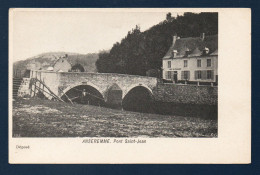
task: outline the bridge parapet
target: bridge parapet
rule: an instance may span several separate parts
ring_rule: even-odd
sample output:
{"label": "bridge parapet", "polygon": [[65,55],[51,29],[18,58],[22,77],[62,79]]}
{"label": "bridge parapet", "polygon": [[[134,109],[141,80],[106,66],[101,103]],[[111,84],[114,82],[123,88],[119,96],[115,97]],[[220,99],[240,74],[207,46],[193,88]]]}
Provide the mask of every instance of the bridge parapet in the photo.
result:
{"label": "bridge parapet", "polygon": [[70,89],[77,86],[82,85],[88,85],[93,87],[97,89],[103,96],[106,101],[108,91],[110,87],[116,84],[119,86],[122,91],[122,98],[133,88],[137,86],[142,86],[146,88],[152,93],[157,84],[157,78],[152,77],[148,77],[131,75],[107,73],[66,73],[64,72],[59,74],[60,80],[60,87],[63,91],[65,93]]}
{"label": "bridge parapet", "polygon": [[71,89],[78,86],[83,85],[87,85],[93,87],[99,91],[102,95],[106,102],[107,98],[108,91],[115,83],[121,88],[122,92],[122,98],[133,88],[137,86],[142,86],[148,89],[152,94],[156,87],[158,80],[157,78],[151,77],[142,76],[134,75],[121,74],[109,73],[89,73],[85,72],[81,73],[75,72],[54,72],[50,71],[32,70],[30,76],[32,78],[37,78],[44,82],[57,96],[61,97],[65,93]]}
{"label": "bridge parapet", "polygon": [[217,93],[218,89],[217,87],[204,86],[188,85],[184,85],[168,84],[160,83],[158,79],[153,77],[149,77],[133,75],[122,74],[106,73],[90,73],[62,72],[42,71],[36,70],[38,71],[31,71],[30,78],[36,78],[44,82],[51,90],[56,95],[60,97],[71,89],[78,86],[83,85],[87,85],[92,87],[96,89],[101,94],[105,101],[107,101],[108,95],[110,88],[116,84],[122,91],[122,101],[127,93],[137,86],[141,86],[147,89],[154,98],[157,101],[173,103],[196,104],[200,104],[217,105],[218,101],[218,97]]}

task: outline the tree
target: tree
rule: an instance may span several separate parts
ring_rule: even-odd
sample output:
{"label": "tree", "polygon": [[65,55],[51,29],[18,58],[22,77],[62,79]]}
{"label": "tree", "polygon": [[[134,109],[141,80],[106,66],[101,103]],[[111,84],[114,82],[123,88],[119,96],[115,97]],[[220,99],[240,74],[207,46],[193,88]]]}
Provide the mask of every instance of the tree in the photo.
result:
{"label": "tree", "polygon": [[79,63],[75,64],[73,67],[72,65],[71,71],[74,72],[85,72],[85,70],[83,66],[80,64]]}
{"label": "tree", "polygon": [[168,14],[167,12],[166,19],[168,21],[170,21],[172,18],[170,11]]}
{"label": "tree", "polygon": [[198,14],[190,13],[186,13],[182,16],[178,16],[175,18],[172,17],[170,11],[166,16],[166,20],[163,21],[147,30],[143,32],[140,31],[140,26],[136,25],[133,29],[129,31],[125,38],[124,38],[119,42],[115,43],[109,52],[105,53],[99,53],[99,58],[96,63],[96,65],[98,72],[111,73],[131,74],[138,75],[146,75],[146,71],[152,69],[160,70],[162,65],[162,58],[167,52],[172,43],[172,36],[176,34],[181,37],[198,37],[203,32],[207,35],[213,35],[218,33],[218,13],[202,13]]}

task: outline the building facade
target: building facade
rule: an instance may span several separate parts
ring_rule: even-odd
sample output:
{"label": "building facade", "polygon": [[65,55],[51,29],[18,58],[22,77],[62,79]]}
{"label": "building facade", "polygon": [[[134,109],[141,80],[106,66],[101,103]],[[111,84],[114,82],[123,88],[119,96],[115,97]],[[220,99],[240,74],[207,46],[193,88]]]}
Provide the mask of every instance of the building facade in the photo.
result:
{"label": "building facade", "polygon": [[64,57],[59,58],[55,63],[53,67],[53,71],[58,72],[69,72],[71,69],[72,68],[70,63],[69,62],[67,58],[67,56],[62,56]]}
{"label": "building facade", "polygon": [[184,83],[182,82],[189,83],[196,82],[213,83],[217,83],[218,79],[218,36],[216,35],[204,37],[206,36],[203,33],[201,37],[180,38],[176,36],[173,37],[173,41],[172,45],[166,54],[163,58],[162,63],[162,76],[164,80],[169,81],[175,83]]}

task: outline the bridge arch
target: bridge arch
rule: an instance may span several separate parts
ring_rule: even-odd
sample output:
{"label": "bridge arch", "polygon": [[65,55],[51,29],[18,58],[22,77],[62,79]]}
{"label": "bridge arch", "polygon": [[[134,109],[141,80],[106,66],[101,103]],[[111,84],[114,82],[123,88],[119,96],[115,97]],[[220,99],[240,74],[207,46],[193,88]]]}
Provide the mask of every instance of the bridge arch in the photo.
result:
{"label": "bridge arch", "polygon": [[61,93],[60,97],[66,101],[72,101],[83,104],[99,105],[101,106],[105,105],[104,95],[103,94],[100,88],[93,84],[89,82],[88,83],[84,82],[80,83],[77,83],[69,86]]}
{"label": "bridge arch", "polygon": [[124,99],[125,96],[133,89],[137,87],[141,87],[140,86],[148,90],[152,98],[154,98],[153,92],[151,88],[150,89],[147,85],[140,83],[138,84],[134,84],[126,88],[126,89],[123,93],[122,99]]}
{"label": "bridge arch", "polygon": [[90,82],[79,82],[81,83],[76,83],[68,86],[68,87],[63,90],[63,92],[62,94],[61,92],[61,97],[63,94],[64,93],[66,93],[73,88],[75,88],[75,87],[84,85],[93,87],[93,88],[97,89],[104,99],[104,94],[103,90],[94,84]]}
{"label": "bridge arch", "polygon": [[136,85],[132,85],[126,92],[122,100],[122,105],[123,109],[132,111],[141,112],[153,113],[154,111],[154,99],[152,91],[148,86],[140,84]]}

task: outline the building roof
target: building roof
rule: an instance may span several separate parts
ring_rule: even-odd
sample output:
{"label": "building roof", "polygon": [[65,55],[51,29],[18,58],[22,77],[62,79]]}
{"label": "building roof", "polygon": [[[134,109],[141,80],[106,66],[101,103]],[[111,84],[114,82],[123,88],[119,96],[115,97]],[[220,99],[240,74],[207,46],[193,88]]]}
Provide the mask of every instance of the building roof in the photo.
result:
{"label": "building roof", "polygon": [[191,52],[189,55],[192,56],[201,56],[202,52],[201,49],[200,51],[198,47],[197,47],[192,51]]}
{"label": "building roof", "polygon": [[68,61],[68,57],[65,57],[63,56],[57,59],[52,63],[52,67],[54,67],[57,62],[62,59],[66,60],[70,65],[72,64]]}
{"label": "building roof", "polygon": [[218,55],[218,49],[216,49],[213,53],[209,54],[212,55]]}
{"label": "building roof", "polygon": [[[176,58],[189,57],[201,56],[203,54],[203,50],[206,48],[210,49],[209,50],[209,53],[206,55],[217,55],[218,53],[218,35],[213,35],[209,36],[205,36],[204,40],[200,37],[193,37],[183,38],[177,39],[175,43],[173,43],[166,54],[163,58],[164,59],[174,58],[173,57],[173,50],[177,50],[177,53]],[[189,50],[189,53],[187,57],[186,52],[186,51]]]}

